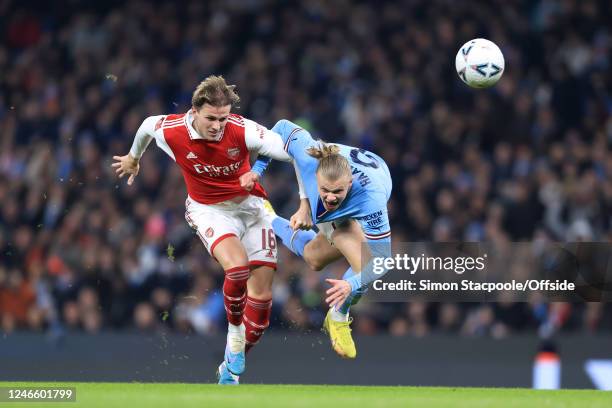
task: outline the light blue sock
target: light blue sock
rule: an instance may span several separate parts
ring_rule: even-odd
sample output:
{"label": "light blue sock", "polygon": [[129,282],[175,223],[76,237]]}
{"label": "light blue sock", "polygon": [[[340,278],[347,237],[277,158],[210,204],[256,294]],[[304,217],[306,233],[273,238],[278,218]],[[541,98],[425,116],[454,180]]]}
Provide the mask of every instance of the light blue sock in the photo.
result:
{"label": "light blue sock", "polygon": [[[349,312],[351,306],[357,304],[361,298],[363,294],[367,291],[367,287],[363,287],[353,292],[349,295],[345,301],[338,309],[339,312],[346,314]],[[354,275],[353,270],[349,267],[343,275],[343,279],[347,280],[346,279]]]}
{"label": "light blue sock", "polygon": [[[275,234],[280,237],[283,244],[291,251],[302,258],[306,244],[315,238],[316,234],[313,230],[301,230],[295,231],[289,226],[289,222],[287,219],[280,217],[276,217],[272,223]],[[293,242],[291,241],[293,236]]]}

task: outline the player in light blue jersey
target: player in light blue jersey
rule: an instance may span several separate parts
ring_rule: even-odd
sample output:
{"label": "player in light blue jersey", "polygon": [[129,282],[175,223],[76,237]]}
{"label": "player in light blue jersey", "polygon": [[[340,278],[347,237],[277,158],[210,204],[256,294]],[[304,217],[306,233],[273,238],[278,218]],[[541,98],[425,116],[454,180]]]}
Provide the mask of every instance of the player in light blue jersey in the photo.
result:
{"label": "player in light blue jersey", "polygon": [[[290,121],[281,120],[271,130],[281,135],[285,150],[292,159],[297,174],[300,196],[300,208],[289,220],[276,216],[272,222],[274,231],[291,251],[304,258],[313,269],[319,270],[344,256],[350,265],[342,280],[326,279],[331,287],[326,293],[326,302],[331,306],[323,325],[331,337],[333,349],[343,357],[354,358],[357,353],[350,332],[349,308],[358,301],[370,283],[378,277],[369,270],[370,260],[375,256],[389,256],[391,234],[387,210],[387,202],[391,194],[392,184],[389,170],[382,158],[363,149],[337,144],[327,144],[313,139],[310,133]],[[253,167],[253,171],[242,176],[241,183],[248,190],[259,179],[269,162],[268,158],[259,158]],[[319,232],[311,231],[315,223]]]}

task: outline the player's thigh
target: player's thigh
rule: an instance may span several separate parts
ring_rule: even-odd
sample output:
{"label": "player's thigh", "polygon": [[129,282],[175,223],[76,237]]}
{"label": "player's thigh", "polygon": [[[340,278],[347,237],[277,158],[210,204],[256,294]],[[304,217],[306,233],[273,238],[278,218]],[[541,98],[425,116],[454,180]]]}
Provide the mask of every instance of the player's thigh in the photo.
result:
{"label": "player's thigh", "polygon": [[225,211],[215,207],[202,204],[187,199],[185,217],[190,226],[194,229],[208,251],[221,265],[225,269],[247,265],[248,259],[246,252],[239,238],[242,234],[242,225],[235,215],[228,211]]}
{"label": "player's thigh", "polygon": [[272,226],[265,216],[265,210],[263,206],[263,200],[258,197],[251,197],[245,207],[241,218],[245,226],[245,230],[242,236],[241,241],[246,251],[249,265],[252,269],[263,265],[276,270],[277,256],[277,246],[276,237]]}
{"label": "player's thigh", "polygon": [[342,253],[330,243],[326,236],[320,232],[305,246],[303,256],[310,267],[316,270],[320,270],[329,264],[343,257]]}
{"label": "player's thigh", "polygon": [[272,299],[272,286],[275,269],[269,266],[258,266],[251,268],[251,275],[247,283],[249,297],[262,300]]}
{"label": "player's thigh", "polygon": [[361,227],[357,221],[351,219],[345,221],[341,224],[337,224],[332,234],[331,234],[334,246],[348,261],[354,272],[361,272],[363,267],[371,257],[371,253],[366,240],[365,236]]}
{"label": "player's thigh", "polygon": [[238,237],[232,235],[223,240],[213,248],[212,254],[225,270],[241,266],[246,266],[248,263],[248,257],[244,247]]}

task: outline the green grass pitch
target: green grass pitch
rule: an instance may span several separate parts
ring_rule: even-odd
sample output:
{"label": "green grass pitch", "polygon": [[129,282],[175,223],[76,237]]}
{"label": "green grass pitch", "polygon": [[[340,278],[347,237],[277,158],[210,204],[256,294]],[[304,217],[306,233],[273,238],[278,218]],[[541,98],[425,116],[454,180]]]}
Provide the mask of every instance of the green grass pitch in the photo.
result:
{"label": "green grass pitch", "polygon": [[406,407],[549,407],[612,407],[612,392],[585,390],[540,391],[524,389],[484,388],[410,387],[287,385],[241,385],[237,387],[207,384],[153,383],[44,383],[0,382],[0,387],[18,386],[23,387],[47,387],[54,386],[76,387],[77,401],[60,403],[22,402],[12,403],[0,402],[0,406],[31,407],[110,407],[147,408],[159,407],[184,408],[192,407],[205,408],[240,407],[249,408],[302,407],[306,408],[341,407],[369,408]]}

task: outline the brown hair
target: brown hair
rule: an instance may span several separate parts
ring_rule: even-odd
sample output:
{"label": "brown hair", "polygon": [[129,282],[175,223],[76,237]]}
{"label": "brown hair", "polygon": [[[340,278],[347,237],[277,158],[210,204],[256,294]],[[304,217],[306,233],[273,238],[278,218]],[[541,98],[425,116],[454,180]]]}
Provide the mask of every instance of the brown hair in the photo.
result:
{"label": "brown hair", "polygon": [[196,88],[192,97],[192,106],[199,110],[205,103],[215,107],[223,107],[229,105],[235,106],[241,101],[238,95],[234,90],[236,86],[234,85],[228,85],[222,76],[211,75],[201,82]]}
{"label": "brown hair", "polygon": [[319,162],[316,172],[321,174],[330,181],[335,181],[346,175],[351,176],[352,174],[351,168],[346,158],[339,154],[340,148],[335,145],[330,145],[320,141],[320,147],[311,147],[307,149],[307,153],[312,157],[316,158]]}

